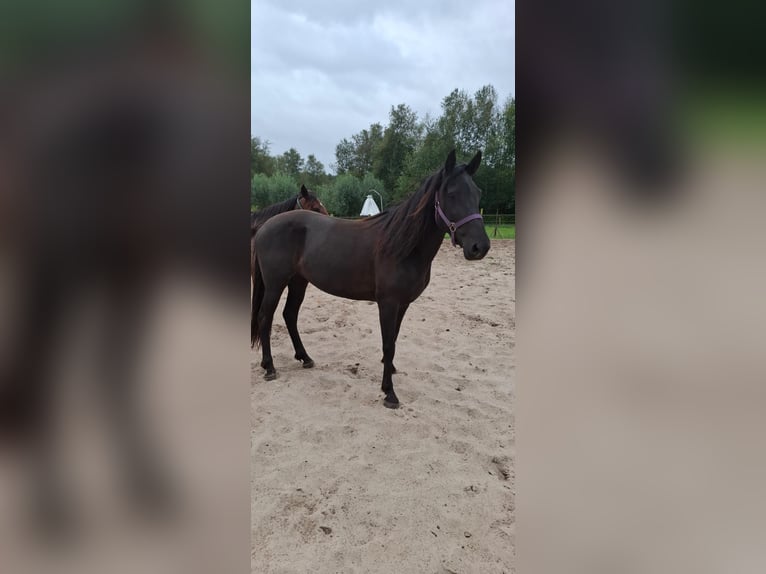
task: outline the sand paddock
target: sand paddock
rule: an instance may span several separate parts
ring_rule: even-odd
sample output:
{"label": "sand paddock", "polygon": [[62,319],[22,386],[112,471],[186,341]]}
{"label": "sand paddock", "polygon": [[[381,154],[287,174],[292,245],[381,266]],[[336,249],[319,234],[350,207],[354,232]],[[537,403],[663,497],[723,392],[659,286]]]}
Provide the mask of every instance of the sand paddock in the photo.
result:
{"label": "sand paddock", "polygon": [[317,366],[305,371],[296,359],[281,315],[284,299],[275,318],[272,342],[277,381],[263,381],[259,351],[252,351],[252,414],[252,571],[262,573],[326,572],[469,573],[512,572],[514,559],[514,441],[515,241],[495,241],[485,260],[470,263],[446,241],[435,259],[429,288],[408,308],[396,346],[394,386],[403,406],[397,410],[384,409],[380,390],[382,349],[376,304],[335,298],[309,286],[298,323],[305,347]]}

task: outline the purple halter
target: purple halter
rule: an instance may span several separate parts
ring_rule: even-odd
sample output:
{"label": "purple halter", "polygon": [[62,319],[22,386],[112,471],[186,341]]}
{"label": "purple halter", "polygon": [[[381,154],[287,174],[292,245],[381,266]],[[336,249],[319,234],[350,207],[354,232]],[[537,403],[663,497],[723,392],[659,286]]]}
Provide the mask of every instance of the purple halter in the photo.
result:
{"label": "purple halter", "polygon": [[451,239],[452,245],[456,246],[454,234],[458,228],[466,223],[475,219],[483,219],[482,215],[478,213],[471,214],[463,218],[457,222],[451,222],[446,216],[440,206],[438,195],[438,190],[435,196],[435,219],[438,224],[439,216],[447,226]]}

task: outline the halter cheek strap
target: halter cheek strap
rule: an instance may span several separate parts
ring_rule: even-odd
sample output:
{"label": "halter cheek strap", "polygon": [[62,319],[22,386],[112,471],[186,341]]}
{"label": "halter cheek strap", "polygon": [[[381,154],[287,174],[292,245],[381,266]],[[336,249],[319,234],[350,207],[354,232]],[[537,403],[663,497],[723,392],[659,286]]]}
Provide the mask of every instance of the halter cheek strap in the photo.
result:
{"label": "halter cheek strap", "polygon": [[457,222],[451,222],[446,216],[441,208],[437,195],[435,199],[435,219],[438,224],[439,218],[446,224],[451,238],[452,245],[456,246],[455,238],[454,234],[457,229],[468,222],[476,219],[483,220],[482,214],[477,213],[471,214],[461,219]]}
{"label": "halter cheek strap", "polygon": [[304,209],[300,201],[300,197],[299,195],[296,199],[296,208],[299,209]]}

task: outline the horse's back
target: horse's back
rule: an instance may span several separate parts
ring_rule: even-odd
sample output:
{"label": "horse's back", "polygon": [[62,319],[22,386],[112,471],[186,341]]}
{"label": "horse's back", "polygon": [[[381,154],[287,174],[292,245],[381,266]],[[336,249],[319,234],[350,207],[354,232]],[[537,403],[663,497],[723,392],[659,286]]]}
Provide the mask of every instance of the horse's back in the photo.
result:
{"label": "horse's back", "polygon": [[309,228],[318,224],[317,219],[326,219],[326,216],[304,210],[294,210],[274,215],[267,220],[256,224],[255,247],[267,247],[276,241],[302,242],[305,238]]}
{"label": "horse's back", "polygon": [[334,234],[349,221],[330,217],[308,210],[295,210],[276,215],[260,225],[257,230],[255,242],[256,247],[267,248],[278,242],[284,245],[297,246],[320,246],[332,240]]}
{"label": "horse's back", "polygon": [[298,210],[273,217],[260,228],[255,239],[256,249],[264,274],[299,274],[318,288],[333,295],[354,299],[374,300],[374,234],[357,222],[324,216],[313,212]]}

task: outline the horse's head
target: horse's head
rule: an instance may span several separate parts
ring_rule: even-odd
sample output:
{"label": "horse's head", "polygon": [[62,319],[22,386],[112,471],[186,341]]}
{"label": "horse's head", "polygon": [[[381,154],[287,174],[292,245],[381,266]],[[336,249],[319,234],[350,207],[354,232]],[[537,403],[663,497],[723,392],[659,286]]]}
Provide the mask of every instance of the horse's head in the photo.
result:
{"label": "horse's head", "polygon": [[480,150],[467,165],[463,164],[456,166],[455,150],[452,150],[446,159],[441,186],[436,192],[435,205],[437,222],[441,229],[446,226],[454,244],[461,245],[465,258],[469,260],[482,259],[490,249],[490,241],[485,230],[479,207],[481,191],[472,179],[482,159]]}
{"label": "horse's head", "polygon": [[314,193],[307,189],[305,185],[301,185],[300,194],[297,201],[302,209],[309,210],[320,213],[324,215],[329,215],[325,207]]}

